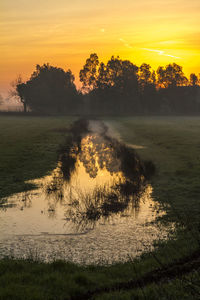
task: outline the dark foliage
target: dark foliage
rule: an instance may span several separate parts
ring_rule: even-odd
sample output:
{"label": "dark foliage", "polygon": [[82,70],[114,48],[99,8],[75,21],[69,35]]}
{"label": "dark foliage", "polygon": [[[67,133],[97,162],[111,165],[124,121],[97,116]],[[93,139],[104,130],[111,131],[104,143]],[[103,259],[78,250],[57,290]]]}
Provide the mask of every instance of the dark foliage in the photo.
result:
{"label": "dark foliage", "polygon": [[198,77],[192,73],[189,81],[183,73],[182,67],[174,63],[169,64],[165,67],[159,67],[156,72],[152,70],[149,64],[143,63],[139,68],[127,60],[122,60],[118,57],[112,57],[106,64],[100,63],[97,54],[91,54],[90,58],[88,58],[85,65],[80,73],[80,81],[83,82],[83,88],[87,93],[83,94],[84,102],[87,108],[84,110],[90,114],[107,114],[111,115],[132,114],[196,114],[200,113],[200,90]]}
{"label": "dark foliage", "polygon": [[59,113],[68,112],[72,112],[75,108],[77,106],[76,101],[78,101],[78,94],[74,82],[74,76],[70,70],[65,72],[63,69],[51,66],[49,64],[45,64],[41,66],[37,64],[36,69],[31,76],[31,78],[25,83],[17,83],[16,88],[19,97],[24,106],[24,111],[26,111],[28,106],[32,111],[41,112],[54,112]]}
{"label": "dark foliage", "polygon": [[200,114],[200,88],[198,75],[191,73],[188,80],[183,72],[182,67],[175,63],[169,64],[165,67],[159,67],[155,73],[149,64],[144,63],[139,67],[128,60],[123,60],[118,57],[113,56],[108,60],[107,64],[100,62],[97,54],[93,52],[87,60],[79,74],[82,85],[82,92],[78,92],[74,83],[75,77],[69,69],[66,73],[63,69],[51,66],[49,64],[37,65],[35,70],[27,82],[22,82],[21,77],[16,80],[14,92],[24,107],[24,112],[28,111],[39,113],[46,113],[92,115],[104,115],[163,114]]}

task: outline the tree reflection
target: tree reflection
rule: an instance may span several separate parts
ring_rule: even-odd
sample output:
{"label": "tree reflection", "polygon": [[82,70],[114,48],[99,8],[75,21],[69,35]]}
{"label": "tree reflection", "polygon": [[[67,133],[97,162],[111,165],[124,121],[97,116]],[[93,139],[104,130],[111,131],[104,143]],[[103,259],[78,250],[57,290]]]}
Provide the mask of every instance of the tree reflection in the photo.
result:
{"label": "tree reflection", "polygon": [[85,168],[87,173],[89,174],[91,178],[95,178],[98,174],[99,171],[104,169],[105,168],[111,175],[114,173],[120,172],[120,168],[121,164],[120,160],[116,157],[116,153],[114,148],[112,145],[111,141],[107,140],[102,136],[100,135],[95,134],[93,135],[88,135],[84,138],[83,139],[81,145],[81,150],[79,154],[79,159],[83,164]]}
{"label": "tree reflection", "polygon": [[[66,152],[63,152],[57,168],[52,175],[51,181],[45,187],[47,197],[48,195],[49,211],[55,211],[58,202],[63,205],[69,206],[65,213],[66,220],[71,220],[80,230],[86,226],[94,226],[97,221],[103,218],[104,220],[115,214],[126,214],[130,207],[135,210],[139,208],[140,198],[145,186],[145,168],[139,158],[134,151],[118,141],[107,136],[105,129],[101,133],[89,134],[83,136],[81,140],[71,139]],[[107,183],[103,185],[97,185],[91,190],[84,190],[82,186],[74,188],[73,184],[72,175],[77,173],[81,163],[85,170],[92,180],[100,178],[99,176],[107,176],[109,173],[109,179]]]}
{"label": "tree reflection", "polygon": [[124,177],[120,180],[125,180],[125,182],[122,181],[118,182],[113,181],[111,185],[106,185],[97,187],[91,192],[85,193],[80,190],[75,192],[71,198],[69,205],[69,209],[66,211],[65,216],[67,220],[71,220],[76,226],[78,230],[86,229],[85,227],[93,228],[94,226],[100,219],[105,221],[109,219],[112,215],[126,215],[131,213],[129,212],[136,212],[139,210],[140,198],[143,192],[144,192],[144,188],[140,187],[139,189],[134,188],[130,189],[129,185],[132,185],[126,181]]}
{"label": "tree reflection", "polygon": [[[65,220],[74,224],[81,230],[88,226],[91,228],[101,220],[105,221],[114,216],[120,216],[138,212],[139,210],[141,196],[145,189],[146,185],[146,181],[154,170],[152,163],[143,163],[133,150],[116,140],[108,136],[106,126],[102,123],[98,121],[99,130],[95,129],[95,133],[89,132],[88,127],[88,121],[76,121],[70,130],[65,144],[60,148],[59,159],[57,166],[50,175],[35,181],[40,187],[37,192],[37,198],[46,200],[45,204],[46,208],[41,208],[41,213],[46,212],[49,218],[55,218],[57,210],[63,208]],[[30,208],[34,199],[34,192],[25,192],[17,196],[19,209]]]}

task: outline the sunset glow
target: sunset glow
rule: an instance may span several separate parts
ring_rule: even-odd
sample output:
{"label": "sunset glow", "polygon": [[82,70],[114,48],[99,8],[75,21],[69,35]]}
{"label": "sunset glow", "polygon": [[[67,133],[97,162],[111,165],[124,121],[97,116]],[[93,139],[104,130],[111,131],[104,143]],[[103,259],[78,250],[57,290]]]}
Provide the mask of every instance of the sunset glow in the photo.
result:
{"label": "sunset glow", "polygon": [[106,61],[113,55],[118,55],[124,59],[128,59],[137,65],[146,62],[156,69],[160,65],[165,65],[174,62],[183,66],[183,69],[187,76],[192,72],[200,73],[200,0],[194,0],[168,0],[164,1],[152,0],[118,0],[114,1],[108,0],[95,1],[91,0],[76,0],[72,1],[66,0],[16,0],[2,0],[0,6],[1,39],[0,46],[0,93],[6,93],[12,81],[20,74],[26,80],[32,73],[36,64],[42,64],[46,62],[65,69],[70,68],[76,77],[76,82],[79,86],[78,74],[86,59],[91,53],[96,52],[101,60]]}

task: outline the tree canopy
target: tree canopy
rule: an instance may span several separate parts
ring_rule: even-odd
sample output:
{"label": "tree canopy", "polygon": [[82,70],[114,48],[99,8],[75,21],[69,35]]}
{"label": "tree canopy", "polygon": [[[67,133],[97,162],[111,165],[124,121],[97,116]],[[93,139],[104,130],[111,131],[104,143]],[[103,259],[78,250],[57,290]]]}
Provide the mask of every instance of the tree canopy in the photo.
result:
{"label": "tree canopy", "polygon": [[190,75],[190,85],[195,86],[198,84],[198,78],[196,74],[192,73]]}
{"label": "tree canopy", "polygon": [[170,87],[172,87],[186,85],[188,81],[184,74],[182,70],[182,67],[175,63],[171,64],[168,64],[165,68],[163,67],[159,67],[157,71],[158,80],[158,84],[165,87],[165,88]]}
{"label": "tree canopy", "polygon": [[80,70],[80,73],[79,78],[80,76],[80,82],[84,83],[83,84],[83,88],[87,91],[89,91],[97,87],[97,70],[99,63],[98,57],[96,53],[93,54],[92,53],[88,59],[87,59],[85,64],[82,70]]}
{"label": "tree canopy", "polygon": [[51,66],[48,64],[44,64],[41,66],[36,64],[36,70],[32,74],[29,80],[25,83],[21,82],[17,83],[16,88],[18,94],[21,100],[24,105],[24,111],[27,106],[31,109],[37,111],[54,111],[61,112],[66,109],[70,109],[73,105],[74,98],[77,96],[77,92],[76,87],[74,83],[74,76],[70,70],[65,72],[63,69]]}
{"label": "tree canopy", "polygon": [[112,56],[106,63],[100,61],[97,53],[91,53],[79,73],[79,78],[83,88],[78,92],[75,85],[75,78],[70,69],[65,71],[61,68],[55,67],[48,64],[37,65],[29,80],[24,83],[20,77],[14,82],[15,90],[14,94],[17,95],[24,107],[24,111],[28,110],[39,112],[68,113],[105,114],[149,113],[176,112],[185,111],[195,112],[200,111],[200,87],[199,89],[200,80],[196,74],[191,73],[188,80],[185,75],[181,66],[175,63],[164,66],[160,66],[157,71],[153,70],[149,64],[143,63],[139,67],[128,60],[124,60],[117,56]]}

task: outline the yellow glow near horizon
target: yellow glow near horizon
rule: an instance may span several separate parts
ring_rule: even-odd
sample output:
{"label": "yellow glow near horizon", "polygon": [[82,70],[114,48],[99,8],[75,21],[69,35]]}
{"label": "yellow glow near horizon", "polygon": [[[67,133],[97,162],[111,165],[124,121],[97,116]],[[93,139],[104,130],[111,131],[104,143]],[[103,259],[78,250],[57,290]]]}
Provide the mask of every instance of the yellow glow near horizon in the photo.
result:
{"label": "yellow glow near horizon", "polygon": [[0,93],[8,89],[11,81],[21,74],[24,79],[28,79],[37,64],[42,64],[46,62],[66,69],[70,68],[75,75],[78,83],[78,73],[90,53],[96,52],[105,63],[113,55],[118,55],[124,59],[128,59],[137,65],[145,62],[150,64],[155,70],[160,65],[164,65],[175,62],[183,66],[183,69],[187,76],[192,72],[200,73],[200,1],[173,0],[122,0],[103,0],[99,1],[91,0],[28,0],[2,0],[0,6],[1,39],[0,44]]}

